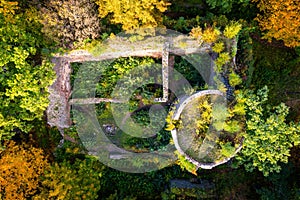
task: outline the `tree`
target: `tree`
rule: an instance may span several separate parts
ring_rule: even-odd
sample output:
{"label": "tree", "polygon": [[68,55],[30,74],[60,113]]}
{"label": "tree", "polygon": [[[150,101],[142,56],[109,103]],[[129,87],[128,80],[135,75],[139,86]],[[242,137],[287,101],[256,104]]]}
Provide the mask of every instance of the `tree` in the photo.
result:
{"label": "tree", "polygon": [[38,190],[39,180],[39,176],[43,173],[45,168],[49,165],[46,159],[42,150],[25,144],[20,145],[16,145],[15,142],[10,141],[7,145],[6,150],[1,153],[0,164],[0,199],[13,200],[17,199],[22,200],[34,194]]}
{"label": "tree", "polygon": [[300,144],[300,124],[297,125],[293,123],[286,123],[285,120],[288,113],[288,107],[283,103],[275,107],[266,106],[267,96],[268,91],[267,86],[257,91],[257,95],[252,91],[247,91],[238,95],[245,103],[246,119],[246,131],[244,138],[243,148],[240,156],[236,158],[243,163],[247,171],[253,171],[256,167],[260,171],[262,171],[265,176],[268,176],[270,172],[279,172],[281,169],[280,162],[287,163],[290,155],[290,148]]}
{"label": "tree", "polygon": [[101,30],[101,26],[97,11],[97,6],[93,0],[51,0],[47,2],[45,7],[41,8],[40,13],[42,17],[42,22],[44,25],[43,31],[48,37],[52,39],[56,42],[58,46],[67,47],[73,47],[75,41],[80,45],[87,39],[94,39],[99,37]]}
{"label": "tree", "polygon": [[41,193],[32,198],[36,200],[43,199],[75,199],[73,200],[82,199],[97,199],[98,195],[97,193],[100,188],[100,179],[104,166],[102,165],[94,159],[87,158],[82,161],[78,159],[72,164],[68,161],[64,161],[60,163],[54,163],[51,167],[47,169],[43,178],[42,183],[43,188],[41,189]]}
{"label": "tree", "polygon": [[257,2],[257,6],[262,13],[263,14],[258,14],[256,19],[259,23],[261,31],[266,31],[263,38],[270,40],[274,38],[278,40],[282,40],[286,46],[291,47],[295,47],[300,46],[300,28],[299,30],[300,22],[300,1],[296,0],[252,0],[253,2]]}
{"label": "tree", "polygon": [[96,0],[96,2],[99,6],[99,17],[103,18],[108,16],[111,22],[115,24],[122,24],[123,30],[129,30],[139,28],[148,28],[160,26],[162,25],[162,12],[166,11],[168,5],[171,4],[163,0],[141,0],[137,1],[131,0]]}
{"label": "tree", "polygon": [[4,0],[0,0],[0,36],[1,40],[0,45],[0,129],[0,141],[10,139],[17,132],[29,132],[33,126],[33,122],[39,119],[43,116],[43,112],[48,105],[48,95],[47,88],[52,83],[54,75],[51,63],[44,58],[41,53],[47,45],[44,41],[41,32],[41,25],[37,21],[37,12],[33,9],[29,9],[22,12],[19,10],[16,2],[11,2]]}
{"label": "tree", "polygon": [[217,9],[221,11],[219,12],[226,13],[227,13],[231,11],[234,4],[239,4],[245,6],[249,3],[249,0],[226,0],[222,1],[216,0],[206,0],[206,1],[208,4],[212,9]]}

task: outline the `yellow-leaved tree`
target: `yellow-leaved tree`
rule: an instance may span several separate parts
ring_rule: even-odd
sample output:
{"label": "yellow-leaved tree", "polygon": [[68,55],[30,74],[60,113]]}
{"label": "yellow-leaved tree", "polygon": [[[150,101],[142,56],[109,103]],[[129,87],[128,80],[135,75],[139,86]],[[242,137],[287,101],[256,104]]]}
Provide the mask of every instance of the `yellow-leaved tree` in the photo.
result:
{"label": "yellow-leaved tree", "polygon": [[257,2],[258,7],[263,14],[258,14],[256,19],[259,23],[260,27],[262,31],[266,31],[263,38],[270,40],[274,38],[278,40],[282,40],[286,46],[291,47],[295,47],[300,46],[300,0],[252,0],[253,2]]}
{"label": "yellow-leaved tree", "polygon": [[171,4],[163,0],[98,0],[94,1],[99,5],[99,17],[103,18],[108,16],[111,22],[115,24],[121,24],[124,31],[140,28],[148,28],[157,27],[162,25],[162,13],[166,11],[167,6]]}

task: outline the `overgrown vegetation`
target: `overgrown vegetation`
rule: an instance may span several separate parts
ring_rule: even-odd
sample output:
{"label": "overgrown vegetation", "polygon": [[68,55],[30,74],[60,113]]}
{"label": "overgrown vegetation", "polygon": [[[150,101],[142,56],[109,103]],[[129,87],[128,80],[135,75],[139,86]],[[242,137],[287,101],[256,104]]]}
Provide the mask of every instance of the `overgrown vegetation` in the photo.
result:
{"label": "overgrown vegetation", "polygon": [[[299,1],[293,0],[286,1],[236,0],[223,1],[211,0],[181,0],[169,1],[153,0],[149,1],[63,0],[38,1],[33,0],[0,0],[0,199],[198,199],[203,197],[221,199],[300,199],[299,173],[300,115]],[[176,150],[178,160],[174,165],[155,171],[142,174],[132,174],[111,169],[87,154],[86,148],[82,145],[75,126],[64,130],[64,139],[61,130],[47,126],[45,112],[48,105],[48,88],[53,82],[55,75],[51,61],[54,52],[65,53],[80,47],[90,48],[108,38],[113,39],[118,32],[151,27],[166,27],[183,33],[198,41],[199,46],[205,43],[211,46],[209,54],[215,63],[214,70],[217,74],[217,89],[227,94],[228,106],[214,105],[207,99],[202,99],[193,111],[197,113],[193,119],[194,127],[186,125],[188,115],[182,116],[180,120],[174,122],[170,117],[175,113],[170,112],[162,129],[149,138],[140,138],[127,134],[118,127],[112,114],[110,103],[101,103],[96,105],[96,115],[108,139],[120,148],[136,153],[154,152],[173,142],[170,130],[183,128],[191,131],[195,140],[192,147],[197,148],[202,144],[211,121],[214,129],[223,132],[217,142],[217,159],[231,157],[239,144],[243,141],[243,148],[235,157],[225,164],[216,167],[210,170],[199,169]],[[161,74],[160,68],[152,67],[161,63],[160,59],[131,57],[117,59],[101,72],[97,62],[72,64],[73,73],[70,79],[73,85],[80,66],[90,66],[90,73],[102,73],[96,88],[96,97],[111,98],[113,88],[118,84],[133,86],[139,85],[130,96],[128,104],[129,109],[122,122],[126,124],[130,117],[133,121],[131,132],[136,131],[135,124],[144,127],[155,127],[151,122],[151,117],[159,119],[165,116],[160,113],[149,116],[151,105],[162,106],[167,113],[173,103],[179,102],[176,96],[169,90],[169,101],[164,103],[156,102],[155,98],[162,97],[162,86],[158,84],[142,85],[147,78],[151,78],[153,74]],[[187,94],[209,88],[197,70],[182,57],[176,56],[174,67],[192,86]],[[185,185],[173,187],[169,182],[175,179],[183,180],[200,187],[210,185],[211,189],[204,189],[200,192]],[[142,65],[140,72],[133,71]],[[190,150],[190,154],[197,152]]]}

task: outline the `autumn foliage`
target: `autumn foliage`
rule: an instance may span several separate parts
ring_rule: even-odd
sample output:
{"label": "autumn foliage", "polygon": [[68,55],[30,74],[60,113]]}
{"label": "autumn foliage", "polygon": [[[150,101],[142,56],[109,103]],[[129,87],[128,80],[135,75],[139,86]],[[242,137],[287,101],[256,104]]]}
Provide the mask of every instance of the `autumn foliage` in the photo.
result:
{"label": "autumn foliage", "polygon": [[295,47],[300,46],[300,28],[299,30],[300,22],[300,1],[296,0],[251,0],[258,3],[258,7],[263,14],[258,14],[256,19],[259,23],[261,30],[266,31],[264,38],[270,40],[274,38],[278,40],[282,40],[286,46],[291,47]]}
{"label": "autumn foliage", "polygon": [[48,167],[48,162],[43,153],[43,150],[25,144],[17,145],[12,141],[6,145],[6,150],[1,153],[0,156],[0,199],[13,200],[20,200],[25,199],[30,196],[34,194],[38,189],[39,183],[39,177],[43,172],[47,165]]}
{"label": "autumn foliage", "polygon": [[99,16],[102,18],[109,16],[112,23],[118,24],[122,25],[123,30],[129,30],[139,28],[147,28],[156,27],[162,24],[162,13],[166,11],[169,4],[163,0],[134,0],[136,1],[130,0],[96,0],[96,2],[99,6]]}
{"label": "autumn foliage", "polygon": [[42,18],[42,22],[44,26],[43,31],[47,36],[56,42],[58,46],[69,47],[69,48],[74,46],[73,42],[77,42],[79,46],[87,39],[94,39],[99,37],[101,29],[96,6],[98,6],[91,0],[50,0],[40,11]]}

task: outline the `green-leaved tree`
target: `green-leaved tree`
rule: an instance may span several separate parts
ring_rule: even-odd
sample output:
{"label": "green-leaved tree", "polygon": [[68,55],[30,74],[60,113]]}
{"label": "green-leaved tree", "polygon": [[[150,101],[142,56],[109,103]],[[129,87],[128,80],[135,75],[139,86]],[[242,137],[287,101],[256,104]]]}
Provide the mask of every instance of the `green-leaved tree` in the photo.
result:
{"label": "green-leaved tree", "polygon": [[40,30],[42,28],[37,19],[37,15],[34,9],[30,9],[25,11],[20,11],[16,2],[12,2],[5,0],[1,0],[0,3],[0,87],[0,141],[10,139],[17,132],[29,132],[32,128],[33,122],[43,116],[43,112],[46,108],[48,104],[48,93],[47,88],[52,83],[54,75],[51,63],[45,60],[41,54],[43,47],[46,47]]}
{"label": "green-leaved tree", "polygon": [[[280,162],[287,163],[290,155],[290,148],[300,144],[300,124],[290,123],[286,123],[286,117],[288,114],[288,107],[283,103],[273,108],[266,105],[268,91],[267,86],[257,91],[257,95],[252,91],[245,92],[243,98],[245,103],[246,117],[246,131],[243,147],[241,154],[238,158],[244,165],[247,171],[252,171],[256,168],[266,176],[268,176],[270,172],[279,172],[281,169]],[[242,94],[239,94],[239,98],[241,98]]]}

